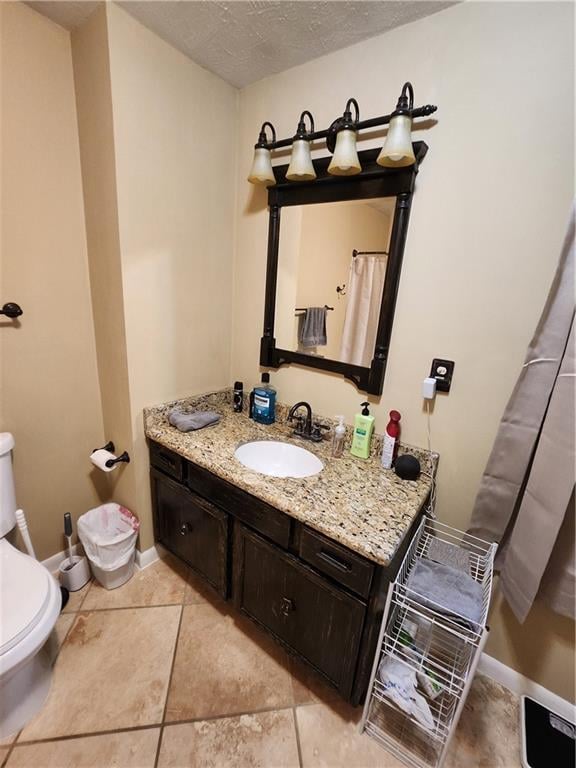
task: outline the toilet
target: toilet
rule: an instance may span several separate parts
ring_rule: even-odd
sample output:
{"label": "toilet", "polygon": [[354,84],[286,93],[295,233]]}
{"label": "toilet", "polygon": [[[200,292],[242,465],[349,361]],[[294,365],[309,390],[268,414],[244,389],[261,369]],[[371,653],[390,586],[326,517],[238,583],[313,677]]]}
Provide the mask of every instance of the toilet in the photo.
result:
{"label": "toilet", "polygon": [[57,583],[48,570],[35,559],[19,550],[9,543],[5,536],[16,526],[16,505],[11,456],[15,441],[10,433],[0,433],[0,739],[17,732],[40,710],[48,694],[51,680],[51,661],[44,646],[55,624],[61,609],[61,593]]}

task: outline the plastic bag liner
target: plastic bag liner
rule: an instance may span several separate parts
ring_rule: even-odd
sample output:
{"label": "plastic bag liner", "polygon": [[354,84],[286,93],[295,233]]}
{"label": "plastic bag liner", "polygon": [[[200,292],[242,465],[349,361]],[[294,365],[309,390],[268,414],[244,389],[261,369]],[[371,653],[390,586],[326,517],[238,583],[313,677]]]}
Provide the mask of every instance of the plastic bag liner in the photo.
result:
{"label": "plastic bag liner", "polygon": [[77,525],[79,538],[90,561],[103,570],[114,570],[126,564],[131,558],[134,552],[140,523],[137,517],[128,509],[116,503],[108,503],[90,510],[78,518]]}

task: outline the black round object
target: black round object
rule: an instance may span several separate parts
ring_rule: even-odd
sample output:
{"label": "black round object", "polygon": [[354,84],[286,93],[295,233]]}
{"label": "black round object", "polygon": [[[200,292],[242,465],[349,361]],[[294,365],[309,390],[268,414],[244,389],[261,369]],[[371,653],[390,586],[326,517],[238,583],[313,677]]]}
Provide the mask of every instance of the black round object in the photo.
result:
{"label": "black round object", "polygon": [[411,455],[406,454],[398,457],[395,462],[394,468],[395,472],[401,479],[408,480],[417,480],[420,474],[421,469],[420,467],[420,463],[417,458]]}

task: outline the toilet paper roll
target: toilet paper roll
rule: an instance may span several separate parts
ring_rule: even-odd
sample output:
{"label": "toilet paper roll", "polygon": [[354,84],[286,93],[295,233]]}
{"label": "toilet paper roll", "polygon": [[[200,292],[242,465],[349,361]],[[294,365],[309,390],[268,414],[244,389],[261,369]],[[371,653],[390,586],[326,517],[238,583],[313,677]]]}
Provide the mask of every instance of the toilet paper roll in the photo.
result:
{"label": "toilet paper roll", "polygon": [[119,464],[115,464],[110,467],[106,467],[106,462],[110,459],[116,459],[117,457],[112,453],[103,449],[99,449],[90,454],[90,460],[96,467],[105,472],[110,472],[114,470]]}

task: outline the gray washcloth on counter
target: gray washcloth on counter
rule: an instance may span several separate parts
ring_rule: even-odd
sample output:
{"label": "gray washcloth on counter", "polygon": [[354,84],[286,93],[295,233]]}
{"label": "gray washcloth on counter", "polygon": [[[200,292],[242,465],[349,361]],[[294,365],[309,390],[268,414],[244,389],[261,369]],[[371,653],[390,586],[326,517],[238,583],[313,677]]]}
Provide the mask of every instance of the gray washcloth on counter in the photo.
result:
{"label": "gray washcloth on counter", "polygon": [[327,311],[325,307],[310,307],[306,309],[305,315],[300,327],[300,342],[303,347],[323,346],[327,344],[326,323],[326,313]]}
{"label": "gray washcloth on counter", "polygon": [[482,603],[483,591],[482,586],[469,575],[458,569],[450,566],[424,559],[418,558],[414,567],[406,583],[407,588],[416,592],[421,596],[421,603],[427,607],[451,617],[463,623],[467,620],[476,624],[480,622],[482,615]]}
{"label": "gray washcloth on counter", "polygon": [[220,420],[220,415],[213,411],[200,411],[188,413],[178,410],[173,410],[168,416],[168,420],[171,425],[183,432],[187,432],[200,429],[209,426],[217,424]]}

